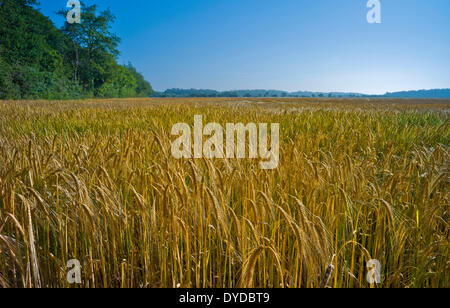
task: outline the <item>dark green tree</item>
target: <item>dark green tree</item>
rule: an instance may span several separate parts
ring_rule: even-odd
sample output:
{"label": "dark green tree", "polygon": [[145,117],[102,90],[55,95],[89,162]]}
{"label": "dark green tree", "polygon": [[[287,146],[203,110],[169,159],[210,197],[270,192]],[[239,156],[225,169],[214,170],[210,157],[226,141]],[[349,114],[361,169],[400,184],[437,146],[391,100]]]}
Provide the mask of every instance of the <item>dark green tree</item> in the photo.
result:
{"label": "dark green tree", "polygon": [[[38,11],[36,0],[0,0],[0,99],[62,99],[98,96],[99,97],[119,97],[146,96],[152,92],[150,84],[133,68],[122,66],[117,63],[119,38],[110,30],[115,18],[109,9],[97,14],[97,6],[82,6],[82,19],[80,24],[70,24],[66,22],[61,30],[57,29],[49,18]],[[66,18],[67,10],[61,10],[59,14]]]}
{"label": "dark green tree", "polygon": [[129,62],[128,65],[125,66],[128,70],[134,77],[136,80],[137,87],[136,88],[136,95],[139,97],[147,97],[151,96],[156,93],[155,92],[152,87],[150,83],[146,81],[142,74],[138,72],[136,68]]}
{"label": "dark green tree", "polygon": [[[111,27],[116,17],[108,9],[97,14],[97,5],[86,6],[81,2],[81,23],[75,23],[71,24],[66,21],[61,31],[69,37],[73,45],[73,49],[70,55],[72,59],[73,73],[75,82],[80,82],[86,91],[95,93],[95,89],[100,88],[106,81],[108,77],[108,69],[104,69],[115,60],[119,54],[118,47],[120,40],[115,34],[111,32]],[[62,10],[58,13],[64,18],[66,18],[68,10]]]}

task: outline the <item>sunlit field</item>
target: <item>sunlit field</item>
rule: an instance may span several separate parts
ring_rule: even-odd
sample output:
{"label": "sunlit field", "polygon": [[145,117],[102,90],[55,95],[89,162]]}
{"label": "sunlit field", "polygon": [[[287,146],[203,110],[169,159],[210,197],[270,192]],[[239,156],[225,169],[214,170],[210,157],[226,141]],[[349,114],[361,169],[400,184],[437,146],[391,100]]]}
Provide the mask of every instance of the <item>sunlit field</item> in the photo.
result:
{"label": "sunlit field", "polygon": [[[289,288],[308,287],[357,288],[380,287],[450,287],[449,221],[450,217],[450,130],[449,123],[450,100],[302,99],[142,99],[124,100],[0,102],[0,287],[127,287],[177,288],[248,287]],[[174,159],[171,154],[171,127],[178,122],[193,123],[194,115],[203,115],[204,123],[280,123],[280,163],[276,170],[260,170],[258,160],[244,159]],[[82,284],[69,284],[67,262],[78,258],[82,267]],[[367,262],[373,259],[380,260],[382,279],[381,284],[369,284]],[[335,266],[329,282],[323,283],[329,265]]]}

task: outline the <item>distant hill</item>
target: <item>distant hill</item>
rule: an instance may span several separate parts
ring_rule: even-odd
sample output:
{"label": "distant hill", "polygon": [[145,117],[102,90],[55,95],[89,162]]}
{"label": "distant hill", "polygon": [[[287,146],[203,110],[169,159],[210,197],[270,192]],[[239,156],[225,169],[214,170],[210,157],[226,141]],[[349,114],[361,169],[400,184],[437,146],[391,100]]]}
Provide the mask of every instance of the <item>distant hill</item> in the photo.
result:
{"label": "distant hill", "polygon": [[248,97],[298,97],[339,98],[375,97],[380,98],[450,98],[450,89],[440,89],[426,90],[410,91],[387,93],[383,95],[371,95],[359,93],[337,92],[317,92],[303,91],[291,92],[275,90],[241,90],[219,91],[204,89],[169,89],[163,92],[158,92],[152,97],[239,97],[243,98]]}
{"label": "distant hill", "polygon": [[385,97],[402,98],[450,98],[450,89],[434,89],[432,90],[426,90],[410,91],[387,93],[384,95]]}

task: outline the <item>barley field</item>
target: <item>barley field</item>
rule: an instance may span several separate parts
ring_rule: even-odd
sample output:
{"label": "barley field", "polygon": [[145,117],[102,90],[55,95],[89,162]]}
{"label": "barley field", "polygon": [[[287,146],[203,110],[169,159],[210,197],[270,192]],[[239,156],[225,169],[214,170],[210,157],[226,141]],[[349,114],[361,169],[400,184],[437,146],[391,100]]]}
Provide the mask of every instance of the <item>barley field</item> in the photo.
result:
{"label": "barley field", "polygon": [[[74,101],[0,101],[0,287],[147,288],[226,288],[245,287],[289,288],[450,287],[449,221],[450,217],[450,130],[449,123],[450,100],[304,99],[141,99]],[[280,163],[276,170],[261,170],[256,159],[195,159],[177,160],[171,156],[171,127],[178,122],[193,123],[194,115],[203,115],[204,123],[280,123]],[[78,259],[82,267],[82,284],[69,284],[67,261]],[[381,284],[369,284],[367,263],[373,259],[380,260],[382,279]],[[335,269],[326,277],[331,266]]]}

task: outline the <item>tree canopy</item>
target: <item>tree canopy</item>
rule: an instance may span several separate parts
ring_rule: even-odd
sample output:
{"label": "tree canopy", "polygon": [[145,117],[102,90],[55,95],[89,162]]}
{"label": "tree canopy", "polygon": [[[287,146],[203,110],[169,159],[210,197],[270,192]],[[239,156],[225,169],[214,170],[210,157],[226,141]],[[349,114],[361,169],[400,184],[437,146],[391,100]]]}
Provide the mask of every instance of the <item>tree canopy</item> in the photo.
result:
{"label": "tree canopy", "polygon": [[[66,21],[62,29],[57,29],[51,20],[38,11],[36,0],[0,0],[0,99],[65,99],[91,97],[143,97],[153,95],[153,90],[150,84],[144,78],[131,64],[125,65],[118,64],[117,60],[119,53],[118,46],[121,40],[110,30],[115,17],[109,9],[98,13],[96,5],[88,6],[82,5],[81,23],[68,24]],[[68,11],[62,10],[58,13],[65,18]]]}

